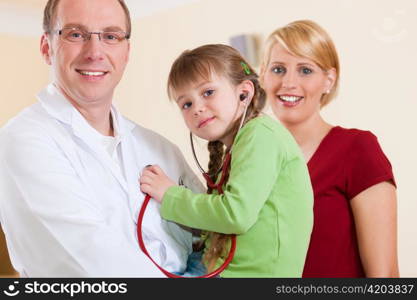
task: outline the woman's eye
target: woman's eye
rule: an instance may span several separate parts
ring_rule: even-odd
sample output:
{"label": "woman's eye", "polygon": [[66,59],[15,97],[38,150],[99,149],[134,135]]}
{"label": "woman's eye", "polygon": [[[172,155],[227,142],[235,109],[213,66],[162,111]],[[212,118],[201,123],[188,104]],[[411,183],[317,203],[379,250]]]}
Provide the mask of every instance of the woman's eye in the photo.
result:
{"label": "woman's eye", "polygon": [[301,70],[301,73],[305,75],[308,75],[312,73],[313,71],[312,69],[305,67],[304,66]]}
{"label": "woman's eye", "polygon": [[191,107],[192,103],[190,102],[186,102],[182,105],[182,109],[187,109]]}
{"label": "woman's eye", "polygon": [[208,90],[204,92],[203,95],[204,97],[208,97],[212,95],[214,92],[214,90]]}
{"label": "woman's eye", "polygon": [[285,68],[281,67],[273,67],[272,70],[273,74],[274,73],[280,74],[285,72]]}

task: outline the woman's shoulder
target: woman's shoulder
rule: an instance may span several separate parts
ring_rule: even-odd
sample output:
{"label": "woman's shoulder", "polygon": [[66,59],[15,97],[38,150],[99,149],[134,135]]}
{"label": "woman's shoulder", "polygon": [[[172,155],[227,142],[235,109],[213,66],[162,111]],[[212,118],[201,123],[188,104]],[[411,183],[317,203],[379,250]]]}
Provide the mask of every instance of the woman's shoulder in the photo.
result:
{"label": "woman's shoulder", "polygon": [[355,128],[347,128],[339,126],[336,126],[331,129],[331,134],[334,140],[339,143],[345,141],[349,144],[353,145],[362,144],[377,143],[377,138],[375,134],[368,130],[364,130]]}
{"label": "woman's shoulder", "polygon": [[391,163],[383,151],[376,136],[371,131],[352,128],[337,127],[333,129],[334,133],[332,141],[337,142],[337,137],[345,136],[345,146],[344,150],[339,144],[343,144],[343,139],[339,138],[342,142],[336,145],[338,146],[337,151],[339,158],[343,158],[347,183],[347,195],[350,200],[367,188],[382,181],[391,181],[395,184]]}
{"label": "woman's shoulder", "polygon": [[383,161],[387,161],[388,160],[385,155],[377,137],[375,134],[368,130],[363,130],[355,128],[346,128],[339,126],[337,126],[332,128],[326,141],[326,148],[331,149],[336,149],[340,156],[344,156],[344,160],[350,160],[352,164],[356,164],[362,161],[366,166],[366,162],[363,160],[372,161],[378,158]]}
{"label": "woman's shoulder", "polygon": [[348,128],[340,126],[334,126],[332,129],[332,131],[334,131],[339,134],[342,134],[347,136],[366,135],[373,135],[373,133],[372,132],[368,130],[364,130],[356,128]]}

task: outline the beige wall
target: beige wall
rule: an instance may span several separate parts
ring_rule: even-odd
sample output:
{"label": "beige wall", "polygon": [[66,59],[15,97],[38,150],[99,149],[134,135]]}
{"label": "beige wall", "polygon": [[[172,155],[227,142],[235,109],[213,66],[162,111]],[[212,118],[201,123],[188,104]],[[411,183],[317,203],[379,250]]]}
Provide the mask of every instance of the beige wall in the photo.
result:
{"label": "beige wall", "polygon": [[[134,22],[132,43],[131,60],[116,95],[118,107],[131,119],[164,135],[182,148],[190,165],[194,166],[189,149],[187,133],[176,107],[168,102],[165,90],[166,79],[171,63],[181,51],[207,43],[227,43],[230,36],[242,33],[254,34],[261,40],[275,28],[296,19],[308,18],[319,22],[333,37],[339,51],[342,67],[340,96],[323,112],[326,118],[334,124],[372,130],[376,135],[393,165],[398,186],[399,208],[399,251],[401,276],[417,277],[417,223],[416,219],[417,203],[414,190],[417,144],[415,131],[417,127],[417,82],[415,72],[417,68],[417,39],[415,33],[417,26],[417,0],[392,1],[388,0],[294,0],[290,1],[268,0],[249,1],[245,0],[203,0],[197,3],[183,6],[139,20]],[[0,125],[22,108],[35,100],[33,96],[48,81],[48,72],[38,53],[38,39],[7,37],[1,36],[2,44],[0,60],[3,70],[1,80],[2,91],[0,117]]]}
{"label": "beige wall", "polygon": [[47,67],[43,62],[39,50],[39,37],[20,37],[0,34],[1,46],[0,65],[2,70],[0,73],[0,82],[2,93],[0,100],[0,127],[12,116],[28,105],[34,103],[36,100],[35,96],[39,89],[48,82],[48,76],[49,72]]}

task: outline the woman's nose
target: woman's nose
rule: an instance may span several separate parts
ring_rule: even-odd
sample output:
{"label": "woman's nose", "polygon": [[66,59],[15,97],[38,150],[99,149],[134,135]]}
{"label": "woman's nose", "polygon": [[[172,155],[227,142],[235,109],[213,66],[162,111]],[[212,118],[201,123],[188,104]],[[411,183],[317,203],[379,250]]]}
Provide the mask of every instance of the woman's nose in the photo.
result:
{"label": "woman's nose", "polygon": [[296,76],[295,72],[287,72],[283,77],[282,83],[282,87],[287,89],[291,89],[296,87],[296,85],[297,79],[296,81]]}

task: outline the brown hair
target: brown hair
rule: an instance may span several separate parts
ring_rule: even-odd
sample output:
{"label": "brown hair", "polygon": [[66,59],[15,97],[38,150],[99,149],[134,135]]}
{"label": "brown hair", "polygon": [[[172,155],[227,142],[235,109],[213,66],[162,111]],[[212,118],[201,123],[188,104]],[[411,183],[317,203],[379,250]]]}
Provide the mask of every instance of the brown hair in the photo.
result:
{"label": "brown hair", "polygon": [[[259,86],[258,76],[236,49],[226,45],[218,44],[211,44],[198,47],[192,50],[186,50],[176,59],[171,68],[169,75],[167,87],[169,98],[174,98],[175,91],[183,87],[202,79],[210,79],[212,72],[228,79],[232,85],[236,86],[246,80],[250,80],[254,86],[254,94],[250,103],[248,106],[244,124],[256,117],[260,114],[265,105],[266,97],[264,90]],[[204,255],[204,261],[207,263],[209,271],[213,270],[217,261],[220,256],[225,254],[226,248],[230,235],[213,232],[209,232],[207,236],[210,238],[210,244]],[[224,144],[220,141],[210,141],[208,144],[209,156],[208,173],[212,180],[215,182],[225,154],[225,149]],[[240,119],[233,126],[234,134],[236,137]],[[211,193],[213,191],[208,187],[207,193]],[[223,173],[229,170],[222,170]]]}
{"label": "brown hair", "polygon": [[293,55],[303,57],[311,60],[319,66],[322,70],[326,71],[332,68],[336,69],[336,77],[334,85],[329,94],[323,94],[321,101],[321,108],[328,103],[337,95],[340,70],[340,66],[337,52],[334,43],[326,31],[316,23],[310,20],[299,20],[290,23],[272,32],[268,38],[265,45],[263,60],[261,68],[261,74],[263,75],[269,63],[271,51],[274,45],[278,43],[286,50]]}
{"label": "brown hair", "polygon": [[[45,33],[50,33],[52,29],[54,19],[58,5],[60,0],[48,0],[48,1],[44,9],[43,25],[43,29]],[[124,0],[118,0],[124,11],[126,16],[126,28],[127,38],[130,38],[131,34],[131,22],[130,13],[128,8]]]}

